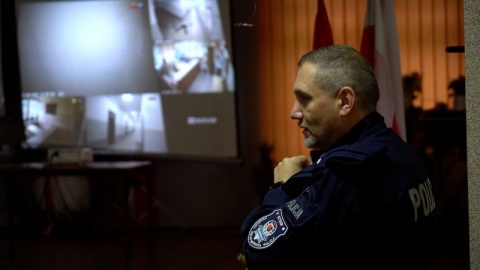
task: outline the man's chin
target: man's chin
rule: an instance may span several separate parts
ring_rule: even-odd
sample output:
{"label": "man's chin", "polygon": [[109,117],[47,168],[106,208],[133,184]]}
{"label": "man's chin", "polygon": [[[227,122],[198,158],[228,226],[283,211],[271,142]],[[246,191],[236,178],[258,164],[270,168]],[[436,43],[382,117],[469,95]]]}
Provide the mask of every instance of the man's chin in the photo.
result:
{"label": "man's chin", "polygon": [[312,149],[317,147],[316,140],[315,142],[314,138],[310,137],[305,137],[303,141],[305,146],[309,149]]}

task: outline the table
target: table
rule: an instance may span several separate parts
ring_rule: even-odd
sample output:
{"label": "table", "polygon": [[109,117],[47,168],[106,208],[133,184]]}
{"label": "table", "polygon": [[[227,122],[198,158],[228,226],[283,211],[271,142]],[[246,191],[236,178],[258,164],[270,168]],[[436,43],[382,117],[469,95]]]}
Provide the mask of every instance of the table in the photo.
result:
{"label": "table", "polygon": [[[151,161],[117,161],[95,162],[96,161],[77,164],[51,164],[43,162],[7,163],[0,164],[0,178],[5,178],[7,181],[8,226],[9,232],[9,254],[12,261],[14,257],[13,210],[13,201],[12,194],[13,182],[20,177],[32,177],[45,176],[47,181],[53,176],[96,176],[117,176],[124,180],[127,187],[123,206],[126,212],[124,232],[124,237],[125,261],[126,269],[131,269],[130,233],[131,221],[129,217],[130,207],[128,201],[128,189],[133,186],[138,177],[142,175],[146,176],[147,182],[148,229],[150,234],[153,229],[152,202],[153,204],[152,187],[153,174]],[[153,236],[149,234],[148,239],[148,247],[150,264],[153,260]]]}

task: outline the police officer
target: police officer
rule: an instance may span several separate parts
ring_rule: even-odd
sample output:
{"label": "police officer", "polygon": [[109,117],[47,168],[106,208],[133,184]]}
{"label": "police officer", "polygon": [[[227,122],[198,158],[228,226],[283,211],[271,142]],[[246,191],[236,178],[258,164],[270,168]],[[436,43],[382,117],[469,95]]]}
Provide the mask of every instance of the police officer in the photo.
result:
{"label": "police officer", "polygon": [[374,73],[368,62],[357,50],[345,45],[332,45],[306,53],[298,63],[298,71],[293,90],[296,99],[291,112],[291,118],[299,121],[298,125],[303,131],[305,146],[312,150],[310,160],[305,156],[296,156],[284,159],[274,168],[274,183],[265,196],[263,203],[247,216],[240,229],[247,269],[428,269],[433,247],[432,239],[435,204],[431,183],[420,158],[392,129],[387,127],[382,116],[375,110],[379,96],[379,90]]}

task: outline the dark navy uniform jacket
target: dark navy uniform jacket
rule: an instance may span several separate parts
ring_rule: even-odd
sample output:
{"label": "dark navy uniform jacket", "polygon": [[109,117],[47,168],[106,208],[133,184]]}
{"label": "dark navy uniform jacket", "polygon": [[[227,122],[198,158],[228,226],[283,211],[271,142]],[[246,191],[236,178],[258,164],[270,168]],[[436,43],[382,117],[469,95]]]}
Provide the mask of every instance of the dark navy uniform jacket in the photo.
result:
{"label": "dark navy uniform jacket", "polygon": [[391,129],[386,127],[383,117],[374,111],[366,117],[344,136],[330,149],[322,153],[312,152],[312,164],[297,173],[287,182],[279,188],[271,188],[266,194],[262,205],[252,211],[243,222],[241,229],[241,236],[248,269],[428,269],[433,247],[432,239],[435,202],[432,192],[432,186],[422,162],[414,150],[407,144]]}

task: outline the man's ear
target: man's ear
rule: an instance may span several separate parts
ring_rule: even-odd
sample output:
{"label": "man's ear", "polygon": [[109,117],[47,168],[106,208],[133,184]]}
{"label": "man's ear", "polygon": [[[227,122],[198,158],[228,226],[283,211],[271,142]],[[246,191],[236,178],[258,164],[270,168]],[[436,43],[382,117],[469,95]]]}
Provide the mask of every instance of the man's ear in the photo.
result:
{"label": "man's ear", "polygon": [[352,111],[354,107],[356,102],[356,97],[355,92],[351,87],[345,86],[347,87],[342,87],[342,89],[340,89],[339,94],[338,96],[341,103],[340,116],[344,116],[348,114]]}

